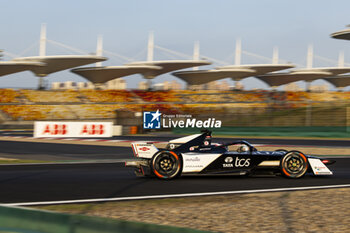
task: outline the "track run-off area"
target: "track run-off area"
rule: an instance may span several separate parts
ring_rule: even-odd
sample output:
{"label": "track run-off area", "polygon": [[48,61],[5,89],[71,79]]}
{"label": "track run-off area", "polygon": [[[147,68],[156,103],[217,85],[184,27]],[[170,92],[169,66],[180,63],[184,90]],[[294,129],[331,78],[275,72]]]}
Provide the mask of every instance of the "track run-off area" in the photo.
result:
{"label": "track run-off area", "polygon": [[[238,176],[184,176],[173,180],[167,181],[146,177],[136,177],[131,168],[124,167],[124,161],[133,157],[129,141],[155,141],[160,142],[169,140],[177,137],[151,137],[143,136],[115,137],[111,140],[124,142],[123,146],[117,145],[105,145],[74,143],[67,140],[63,143],[54,140],[50,142],[37,140],[29,141],[22,141],[6,138],[16,136],[21,133],[12,134],[7,131],[6,135],[0,134],[0,158],[5,159],[38,160],[42,163],[22,164],[0,164],[0,204],[11,205],[31,205],[113,201],[176,197],[231,194],[242,193],[301,190],[306,189],[314,189],[350,187],[350,157],[342,156],[331,156],[337,160],[335,164],[329,166],[335,175],[327,177],[318,177],[307,175],[300,179],[289,179],[278,176],[258,176],[254,177]],[[350,151],[350,141],[346,140],[288,139],[253,139],[246,139],[253,144],[280,147],[286,146],[290,147],[299,146],[311,149],[316,146],[325,147],[330,150],[334,148]],[[217,138],[214,142],[225,142],[235,140],[231,138]]]}

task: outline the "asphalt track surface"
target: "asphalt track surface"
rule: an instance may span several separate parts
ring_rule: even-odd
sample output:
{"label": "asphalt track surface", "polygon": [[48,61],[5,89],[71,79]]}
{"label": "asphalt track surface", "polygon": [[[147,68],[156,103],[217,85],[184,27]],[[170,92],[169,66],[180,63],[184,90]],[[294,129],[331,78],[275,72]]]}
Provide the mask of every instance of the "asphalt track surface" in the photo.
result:
{"label": "asphalt track surface", "polygon": [[124,147],[102,146],[90,145],[68,144],[29,142],[8,141],[4,141],[0,140],[0,157],[12,158],[21,159],[38,160],[47,161],[79,161],[85,160],[126,159],[133,157],[133,153],[131,147]]}
{"label": "asphalt track surface", "polygon": [[[124,167],[124,163],[116,162],[81,164],[39,165],[0,165],[0,203],[10,203],[33,202],[105,198],[176,194],[262,189],[333,185],[350,184],[350,158],[337,158],[335,164],[329,166],[335,175],[328,177],[316,177],[307,175],[301,179],[287,179],[283,177],[254,177],[218,176],[185,176],[178,179],[167,181],[146,177],[135,177],[133,169]],[[98,160],[102,162],[106,159],[119,160],[132,158],[131,148],[127,147],[96,146],[82,145],[4,141],[0,141],[0,155],[5,154],[15,157],[22,157],[26,159],[70,160]],[[325,141],[311,140],[297,140],[265,139],[267,144],[302,145],[325,145]],[[349,141],[340,141],[326,140],[328,145],[349,147]],[[122,137],[126,140],[149,140],[149,138],[137,137],[128,138]],[[249,142],[262,144],[261,140],[255,141],[250,139]],[[169,138],[161,137],[161,141],[165,141]],[[159,138],[151,138],[156,142]]]}
{"label": "asphalt track surface", "polygon": [[[51,143],[10,141],[2,140],[0,139],[0,157],[35,160],[52,161],[71,161],[94,160],[115,160],[133,158],[133,153],[131,147],[123,147],[103,146],[89,145],[67,144]],[[281,149],[284,145],[321,146],[350,148],[350,141],[318,140],[278,139],[250,139],[249,142],[256,144],[281,145]],[[157,137],[155,138],[142,136],[127,136],[125,137],[114,137],[118,139],[136,141],[158,141],[167,141],[173,139],[171,138]],[[228,142],[236,140],[231,138],[221,138],[217,139],[214,139],[213,142]]]}
{"label": "asphalt track surface", "polygon": [[101,198],[127,197],[157,195],[211,192],[279,188],[296,187],[350,184],[350,159],[342,159],[337,159],[337,163],[329,167],[334,171],[334,175],[330,177],[316,177],[308,175],[300,179],[289,179],[277,176],[267,177],[261,177],[211,176],[185,176],[177,179],[166,181],[155,178],[143,177],[136,177],[133,173],[133,169],[124,167],[123,163],[95,164],[63,165],[34,165],[0,166],[0,203],[14,203],[70,200]]}

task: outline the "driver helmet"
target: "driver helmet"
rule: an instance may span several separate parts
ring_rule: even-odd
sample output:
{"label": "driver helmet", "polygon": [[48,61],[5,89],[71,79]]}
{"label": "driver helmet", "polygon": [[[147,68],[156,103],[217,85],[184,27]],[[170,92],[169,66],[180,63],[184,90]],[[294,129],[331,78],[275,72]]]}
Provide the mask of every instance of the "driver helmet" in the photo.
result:
{"label": "driver helmet", "polygon": [[248,152],[249,151],[249,147],[246,145],[241,145],[237,150],[237,152],[241,153],[244,152]]}

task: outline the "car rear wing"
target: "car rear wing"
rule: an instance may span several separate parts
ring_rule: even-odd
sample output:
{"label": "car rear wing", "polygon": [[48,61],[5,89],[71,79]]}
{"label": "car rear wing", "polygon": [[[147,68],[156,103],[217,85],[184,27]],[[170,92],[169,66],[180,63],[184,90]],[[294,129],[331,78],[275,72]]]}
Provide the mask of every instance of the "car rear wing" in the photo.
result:
{"label": "car rear wing", "polygon": [[132,147],[133,151],[135,157],[144,158],[152,158],[152,157],[155,153],[159,151],[157,147],[152,144],[147,143],[143,143],[137,142],[139,143],[132,143]]}

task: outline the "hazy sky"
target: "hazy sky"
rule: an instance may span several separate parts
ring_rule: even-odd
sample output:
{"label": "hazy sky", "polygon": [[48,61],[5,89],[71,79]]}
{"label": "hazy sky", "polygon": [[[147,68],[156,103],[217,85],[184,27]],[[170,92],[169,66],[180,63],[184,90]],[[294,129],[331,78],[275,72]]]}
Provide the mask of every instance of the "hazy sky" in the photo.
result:
{"label": "hazy sky", "polygon": [[[32,46],[23,56],[29,56],[38,55],[38,46],[41,23],[47,23],[47,38],[87,52],[95,52],[97,35],[103,35],[105,50],[132,58],[139,54],[138,59],[146,60],[146,52],[140,53],[146,49],[149,30],[155,33],[155,44],[173,50],[192,55],[194,41],[199,40],[201,54],[207,56],[233,63],[235,44],[236,38],[242,38],[242,49],[257,54],[267,57],[272,57],[272,50],[274,46],[278,46],[281,59],[305,66],[307,49],[308,44],[314,43],[314,54],[337,61],[339,51],[345,51],[345,62],[350,63],[350,41],[336,40],[330,38],[329,34],[342,29],[350,22],[350,2],[346,0],[325,1],[317,0],[296,0],[292,1],[274,0],[180,0],[173,1],[167,0],[127,0],[122,1],[114,0],[62,0],[58,1],[36,0],[0,0],[0,18],[1,26],[0,48],[12,54],[20,54]],[[31,72],[28,71],[0,77],[0,87],[37,87],[38,80]],[[47,76],[50,82],[71,80],[76,81],[85,81],[67,70]],[[249,78],[243,81],[247,89],[267,86],[254,78]],[[69,51],[48,43],[47,48],[47,55],[63,54]],[[267,60],[260,60],[243,54],[241,63],[267,63]],[[140,75],[126,77],[129,87],[136,87],[136,83],[142,80]],[[104,54],[111,59],[103,65],[120,65],[126,62]],[[314,59],[314,66],[328,66],[337,65],[319,59]],[[173,59],[159,50],[155,50],[155,59]],[[168,74],[157,77],[154,82],[177,79]],[[10,56],[5,56],[2,60],[11,60]],[[317,85],[324,81],[316,81]]]}

